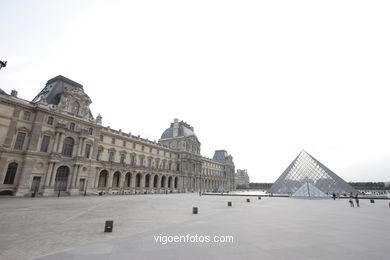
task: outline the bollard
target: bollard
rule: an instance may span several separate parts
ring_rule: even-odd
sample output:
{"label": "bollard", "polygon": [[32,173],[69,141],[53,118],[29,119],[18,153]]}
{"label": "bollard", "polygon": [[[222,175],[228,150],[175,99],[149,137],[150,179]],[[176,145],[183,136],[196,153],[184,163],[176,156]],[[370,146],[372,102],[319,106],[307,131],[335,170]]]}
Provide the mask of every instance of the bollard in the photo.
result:
{"label": "bollard", "polygon": [[249,204],[250,200],[248,197],[246,200]]}
{"label": "bollard", "polygon": [[375,203],[374,199],[370,199],[370,203]]}
{"label": "bollard", "polygon": [[198,207],[193,207],[193,214],[198,214]]}
{"label": "bollard", "polygon": [[260,197],[259,195],[258,200],[261,200],[261,196]]}
{"label": "bollard", "polygon": [[106,220],[105,225],[104,233],[105,232],[112,232],[113,230],[113,220]]}
{"label": "bollard", "polygon": [[228,201],[230,202],[227,202],[227,206],[231,206],[230,207],[232,206],[232,202]]}

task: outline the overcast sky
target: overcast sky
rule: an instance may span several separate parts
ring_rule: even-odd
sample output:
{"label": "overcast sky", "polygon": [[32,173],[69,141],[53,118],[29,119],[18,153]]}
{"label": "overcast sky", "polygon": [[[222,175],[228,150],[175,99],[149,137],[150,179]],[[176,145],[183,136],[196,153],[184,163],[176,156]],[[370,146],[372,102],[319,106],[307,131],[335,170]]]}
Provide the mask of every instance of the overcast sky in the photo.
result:
{"label": "overcast sky", "polygon": [[225,149],[233,156],[236,168],[248,170],[252,182],[274,182],[303,148],[346,181],[390,181],[390,1],[312,1],[258,1],[199,0],[195,1],[40,1],[0,0],[1,19],[0,26],[0,60],[8,60],[8,65],[0,71],[0,88],[9,93],[15,88],[21,98],[32,100],[50,78],[63,75],[81,84],[93,102],[91,109],[94,116],[101,112],[104,125],[157,141],[175,117],[194,126],[204,156],[212,157],[215,149]]}

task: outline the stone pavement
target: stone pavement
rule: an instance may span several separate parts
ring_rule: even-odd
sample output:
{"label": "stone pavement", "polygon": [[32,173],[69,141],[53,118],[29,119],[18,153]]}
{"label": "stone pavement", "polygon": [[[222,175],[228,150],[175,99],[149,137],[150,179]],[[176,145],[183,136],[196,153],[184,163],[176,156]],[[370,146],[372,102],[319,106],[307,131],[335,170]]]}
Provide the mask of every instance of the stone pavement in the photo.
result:
{"label": "stone pavement", "polygon": [[[0,198],[0,259],[201,259],[371,259],[389,259],[390,223],[389,219],[390,213],[389,201],[376,200],[374,205],[365,200],[361,200],[361,207],[350,208],[347,200],[309,200],[282,198],[265,198],[258,200],[254,197],[250,197],[251,203],[246,203],[246,197],[208,196],[200,197],[196,194],[171,194],[161,195],[43,198]],[[233,243],[156,243],[154,237],[161,235],[207,235],[211,236],[220,235],[233,236]],[[114,219],[114,233],[103,233],[104,223],[107,219]],[[192,215],[192,206],[199,206],[199,215]],[[227,201],[233,201],[233,207],[227,207]]]}

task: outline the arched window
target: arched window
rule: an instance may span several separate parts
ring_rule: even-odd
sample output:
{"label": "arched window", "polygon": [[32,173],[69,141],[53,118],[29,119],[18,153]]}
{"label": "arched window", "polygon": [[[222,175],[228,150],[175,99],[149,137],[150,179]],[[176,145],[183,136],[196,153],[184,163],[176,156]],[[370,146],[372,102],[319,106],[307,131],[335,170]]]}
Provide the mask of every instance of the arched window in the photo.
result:
{"label": "arched window", "polygon": [[55,179],[55,185],[54,190],[57,191],[64,191],[67,189],[67,185],[69,172],[69,168],[66,166],[61,166],[57,169],[57,173]]}
{"label": "arched window", "polygon": [[14,163],[10,163],[8,166],[5,178],[3,183],[6,184],[13,184],[15,177],[18,165],[17,163],[13,162]]}
{"label": "arched window", "polygon": [[68,137],[64,139],[62,154],[65,156],[71,157],[72,155],[74,144],[74,139],[70,137]]}
{"label": "arched window", "polygon": [[72,112],[74,115],[78,115],[80,107],[80,106],[79,102],[75,101],[72,106]]}
{"label": "arched window", "polygon": [[163,176],[161,178],[161,188],[165,188],[165,182],[166,178],[167,177]]}
{"label": "arched window", "polygon": [[102,170],[104,171],[101,171],[99,176],[98,185],[99,188],[103,188],[106,187],[107,183],[108,176],[108,172],[106,170]]}
{"label": "arched window", "polygon": [[158,176],[156,175],[154,176],[153,187],[156,188],[157,188],[158,182]]}
{"label": "arched window", "polygon": [[115,172],[113,177],[113,181],[112,186],[114,188],[118,188],[120,183],[120,172]]}
{"label": "arched window", "polygon": [[150,176],[148,173],[145,178],[145,187],[149,188],[150,186]]}
{"label": "arched window", "polygon": [[126,175],[125,180],[125,185],[123,186],[127,187],[131,187],[131,173],[128,172]]}
{"label": "arched window", "polygon": [[141,174],[138,173],[136,176],[136,187],[140,187],[141,185]]}
{"label": "arched window", "polygon": [[177,189],[178,187],[178,177],[175,177],[174,182],[174,188]]}

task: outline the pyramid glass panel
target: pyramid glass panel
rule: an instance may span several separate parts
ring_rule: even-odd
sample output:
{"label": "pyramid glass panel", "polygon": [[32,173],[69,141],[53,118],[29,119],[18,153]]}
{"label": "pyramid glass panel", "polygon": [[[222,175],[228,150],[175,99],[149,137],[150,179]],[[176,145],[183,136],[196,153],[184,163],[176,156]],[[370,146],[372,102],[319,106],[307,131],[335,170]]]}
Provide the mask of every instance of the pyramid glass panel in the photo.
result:
{"label": "pyramid glass panel", "polygon": [[310,183],[306,182],[308,183],[304,183],[296,192],[291,195],[293,197],[329,197],[331,196],[324,193],[316,187]]}
{"label": "pyramid glass panel", "polygon": [[330,194],[335,193],[346,194],[350,192],[356,194],[357,192],[354,188],[329,169],[305,151],[302,151],[288,167],[266,193],[279,194],[286,194],[291,195],[295,193],[306,184],[307,185],[312,185],[313,186],[325,194]]}

